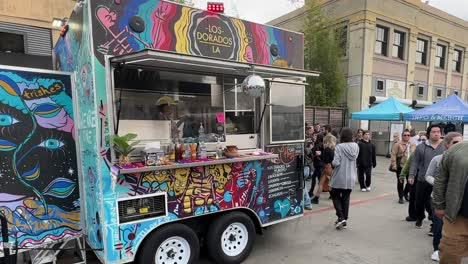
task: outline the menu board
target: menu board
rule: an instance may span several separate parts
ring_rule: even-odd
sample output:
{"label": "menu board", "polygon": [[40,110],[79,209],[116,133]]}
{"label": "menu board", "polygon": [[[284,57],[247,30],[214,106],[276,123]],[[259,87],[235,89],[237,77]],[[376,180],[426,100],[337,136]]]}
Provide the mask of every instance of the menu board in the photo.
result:
{"label": "menu board", "polygon": [[300,206],[302,199],[301,179],[299,170],[302,170],[303,148],[303,143],[284,145],[272,146],[268,146],[265,151],[278,154],[278,158],[268,161],[266,165],[267,189],[268,191],[267,198],[270,210],[269,221],[279,220],[284,218],[302,213],[302,206]]}

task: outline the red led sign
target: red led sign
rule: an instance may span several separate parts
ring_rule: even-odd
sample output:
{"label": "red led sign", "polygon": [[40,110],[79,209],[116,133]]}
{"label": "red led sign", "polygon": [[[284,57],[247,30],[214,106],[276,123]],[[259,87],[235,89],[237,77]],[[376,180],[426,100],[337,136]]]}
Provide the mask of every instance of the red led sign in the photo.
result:
{"label": "red led sign", "polygon": [[207,10],[211,12],[222,13],[224,13],[224,5],[223,3],[213,2],[208,2],[207,5]]}

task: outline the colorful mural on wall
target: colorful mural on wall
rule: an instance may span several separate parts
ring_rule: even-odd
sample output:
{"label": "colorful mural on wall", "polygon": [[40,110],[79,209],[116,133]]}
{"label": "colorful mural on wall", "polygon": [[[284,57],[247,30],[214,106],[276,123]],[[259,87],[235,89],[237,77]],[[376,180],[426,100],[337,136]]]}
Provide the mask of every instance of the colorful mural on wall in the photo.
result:
{"label": "colorful mural on wall", "polygon": [[[97,120],[101,118],[105,111],[100,109],[104,108],[102,104],[97,109],[96,102],[94,84],[94,77],[93,60],[91,46],[90,26],[88,14],[88,3],[82,6],[77,5],[68,22],[69,28],[67,34],[58,41],[54,49],[55,69],[75,73],[75,87],[77,95],[78,127],[77,132],[80,146],[81,170],[83,174],[84,182],[83,180],[84,198],[86,207],[85,214],[86,227],[85,229],[88,242],[92,248],[99,249],[103,249],[103,218],[101,214],[102,196],[101,174],[100,161],[102,150],[97,147],[98,142],[100,142],[102,137],[97,137]],[[103,258],[103,251],[95,252]]]}
{"label": "colorful mural on wall", "polygon": [[104,60],[104,55],[120,55],[147,49],[151,49],[218,58],[236,61],[293,68],[303,69],[303,35],[296,33],[228,17],[222,15],[171,3],[155,0],[123,0],[118,3],[114,1],[92,1],[94,44],[95,55],[102,65]]}
{"label": "colorful mural on wall", "polygon": [[17,240],[19,248],[30,248],[64,239],[73,238],[81,233],[80,220],[80,204],[78,174],[76,156],[72,97],[71,76],[63,74],[34,72],[24,69],[0,67],[0,213],[7,218],[9,235],[11,243]]}

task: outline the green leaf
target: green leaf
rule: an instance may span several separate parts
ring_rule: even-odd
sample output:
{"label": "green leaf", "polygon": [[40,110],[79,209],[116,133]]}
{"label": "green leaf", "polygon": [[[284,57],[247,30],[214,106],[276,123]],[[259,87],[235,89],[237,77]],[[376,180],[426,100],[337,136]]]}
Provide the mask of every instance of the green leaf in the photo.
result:
{"label": "green leaf", "polygon": [[136,138],[137,136],[137,134],[129,133],[121,137],[125,140],[128,141],[130,141]]}

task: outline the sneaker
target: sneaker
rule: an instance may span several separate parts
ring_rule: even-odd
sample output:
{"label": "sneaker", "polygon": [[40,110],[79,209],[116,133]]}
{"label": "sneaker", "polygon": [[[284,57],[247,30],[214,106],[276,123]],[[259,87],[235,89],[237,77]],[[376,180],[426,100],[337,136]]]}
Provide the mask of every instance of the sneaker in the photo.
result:
{"label": "sneaker", "polygon": [[305,206],[304,209],[307,210],[312,210],[312,206]]}
{"label": "sneaker", "polygon": [[430,231],[428,232],[428,236],[433,237],[434,235],[434,231],[433,224],[431,224]]}
{"label": "sneaker", "polygon": [[362,192],[367,192],[367,189],[366,188],[362,188],[361,191]]}
{"label": "sneaker", "polygon": [[415,228],[421,229],[423,227],[422,222],[421,220],[417,220],[415,226],[417,227]]}
{"label": "sneaker", "polygon": [[409,194],[407,193],[404,194],[404,198],[408,203],[410,199],[409,198]]}
{"label": "sneaker", "polygon": [[371,191],[371,187],[367,187],[366,189],[368,193],[369,192]]}
{"label": "sneaker", "polygon": [[339,221],[335,224],[336,229],[339,230],[343,228],[343,226],[346,222],[346,220],[342,219],[341,220],[337,220]]}
{"label": "sneaker", "polygon": [[399,198],[399,202],[398,200],[399,204],[404,204],[405,203],[403,198]]}
{"label": "sneaker", "polygon": [[439,251],[437,250],[438,251],[434,251],[431,256],[431,258],[434,262],[435,261],[439,262],[440,260],[439,255]]}
{"label": "sneaker", "polygon": [[409,222],[413,222],[418,221],[414,218],[409,216],[407,216],[405,220]]}
{"label": "sneaker", "polygon": [[346,221],[342,226],[343,229],[347,229],[348,225],[347,227],[347,219]]}
{"label": "sneaker", "polygon": [[316,196],[312,198],[311,201],[312,204],[319,204],[319,197]]}

